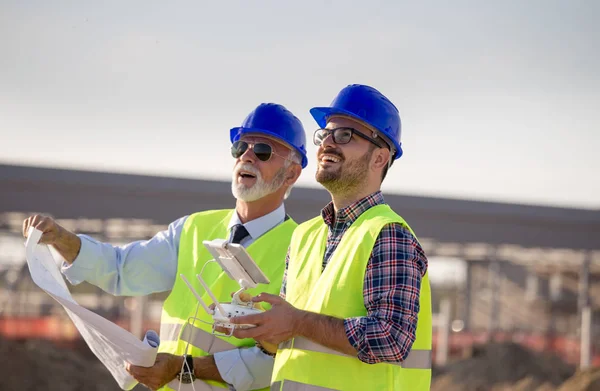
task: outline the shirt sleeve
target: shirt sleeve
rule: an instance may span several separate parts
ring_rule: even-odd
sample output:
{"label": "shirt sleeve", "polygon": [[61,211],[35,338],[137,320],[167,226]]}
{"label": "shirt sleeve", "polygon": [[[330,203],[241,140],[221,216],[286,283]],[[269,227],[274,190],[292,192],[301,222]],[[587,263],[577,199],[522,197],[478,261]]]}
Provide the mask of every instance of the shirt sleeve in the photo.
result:
{"label": "shirt sleeve", "polygon": [[423,250],[415,237],[402,225],[394,223],[384,227],[376,240],[366,271],[364,285],[364,301],[368,316],[348,318],[344,321],[346,334],[350,343],[358,352],[358,358],[365,363],[392,362],[402,362],[408,355],[416,337],[416,329],[418,313],[421,281],[427,269],[427,260]]}
{"label": "shirt sleeve", "polygon": [[239,391],[254,390],[269,387],[274,363],[274,358],[264,353],[257,347],[235,349],[218,353],[214,355],[216,365],[223,380],[231,386],[235,390]]}
{"label": "shirt sleeve", "polygon": [[78,255],[71,265],[63,261],[61,270],[71,284],[76,285],[84,281],[88,282],[99,287],[112,295],[133,296],[147,295],[156,292],[169,291],[173,287],[177,270],[179,243],[186,216],[179,219],[170,224],[166,230],[160,232],[149,240],[133,242],[122,246],[116,246],[98,241],[86,235],[78,235],[81,240],[81,248]]}

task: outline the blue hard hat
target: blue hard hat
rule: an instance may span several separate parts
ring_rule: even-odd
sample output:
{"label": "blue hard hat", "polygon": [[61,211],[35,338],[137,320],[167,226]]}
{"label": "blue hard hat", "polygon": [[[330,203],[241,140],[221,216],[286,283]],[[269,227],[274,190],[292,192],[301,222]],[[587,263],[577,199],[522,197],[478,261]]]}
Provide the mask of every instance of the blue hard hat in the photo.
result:
{"label": "blue hard hat", "polygon": [[394,144],[395,150],[393,160],[400,158],[403,152],[401,148],[401,122],[398,110],[392,102],[377,90],[369,86],[357,84],[353,84],[346,87],[339,92],[329,107],[315,107],[309,111],[320,127],[324,128],[329,118],[334,115],[345,115],[359,120],[369,125],[378,131]]}
{"label": "blue hard hat", "polygon": [[301,121],[282,105],[271,103],[262,103],[247,116],[240,127],[235,127],[230,130],[230,138],[232,143],[238,140],[243,134],[254,133],[264,134],[275,138],[294,148],[302,157],[301,168],[305,168],[307,164],[306,141],[306,135]]}

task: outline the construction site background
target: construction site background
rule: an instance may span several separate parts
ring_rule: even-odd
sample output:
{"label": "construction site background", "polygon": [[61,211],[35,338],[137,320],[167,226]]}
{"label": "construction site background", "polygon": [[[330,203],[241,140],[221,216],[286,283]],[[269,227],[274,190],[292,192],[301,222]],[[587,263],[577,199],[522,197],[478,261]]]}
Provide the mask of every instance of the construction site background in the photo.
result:
{"label": "construction site background", "polygon": [[[453,250],[434,245],[424,237],[423,244],[426,252],[438,255],[430,257],[430,269],[446,267],[449,258],[464,270],[465,278],[461,280],[434,281],[432,285],[434,318],[433,351],[434,366],[432,387],[433,391],[498,391],[502,390],[535,391],[600,391],[600,335],[598,313],[600,281],[598,277],[599,258],[597,252],[584,252],[581,263],[569,253],[560,253],[546,263],[543,256],[534,264],[505,261],[502,254],[511,252],[510,246],[496,246],[496,257],[481,256],[475,261],[463,262],[456,256],[440,259],[439,254],[451,254]],[[0,213],[0,354],[2,358],[0,390],[119,390],[108,372],[91,352],[61,306],[32,282],[25,259],[21,225],[28,212]],[[161,303],[167,296],[163,293],[141,298],[114,297],[87,283],[70,287],[75,301],[141,337],[147,329],[159,330]],[[64,219],[54,216],[69,229],[117,244],[148,238],[167,226],[150,220],[134,219]]]}

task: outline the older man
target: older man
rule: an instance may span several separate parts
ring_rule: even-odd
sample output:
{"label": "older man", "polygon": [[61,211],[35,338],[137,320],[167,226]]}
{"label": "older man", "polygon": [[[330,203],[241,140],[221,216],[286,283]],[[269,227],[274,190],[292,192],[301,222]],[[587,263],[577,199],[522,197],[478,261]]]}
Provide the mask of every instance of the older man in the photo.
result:
{"label": "older man", "polygon": [[[273,363],[273,357],[263,354],[264,349],[251,339],[223,338],[212,335],[210,326],[203,322],[211,322],[212,318],[202,311],[197,312],[197,300],[179,276],[184,273],[201,293],[197,279],[193,278],[211,258],[201,241],[228,237],[230,242],[243,245],[270,280],[267,290],[272,293],[279,292],[284,272],[286,251],[296,224],[285,212],[284,201],[307,163],[305,133],[301,122],[282,105],[269,103],[260,105],[248,115],[241,126],[230,129],[231,153],[235,161],[232,180],[232,191],[237,201],[235,209],[198,212],[174,221],[168,228],[147,241],[140,241],[117,247],[66,230],[51,218],[37,215],[25,220],[23,226],[24,236],[31,226],[43,231],[42,242],[53,245],[67,261],[61,270],[72,284],[87,281],[114,295],[147,295],[154,292],[171,291],[164,304],[161,322],[161,342],[155,366],[148,368],[128,366],[129,372],[141,383],[154,390],[162,387],[178,389],[181,383],[194,383],[183,388],[196,390],[221,389],[230,386],[238,390],[257,389],[267,386]],[[206,270],[203,276],[220,301],[230,301],[230,292],[237,289],[236,282],[231,281],[217,266]]]}

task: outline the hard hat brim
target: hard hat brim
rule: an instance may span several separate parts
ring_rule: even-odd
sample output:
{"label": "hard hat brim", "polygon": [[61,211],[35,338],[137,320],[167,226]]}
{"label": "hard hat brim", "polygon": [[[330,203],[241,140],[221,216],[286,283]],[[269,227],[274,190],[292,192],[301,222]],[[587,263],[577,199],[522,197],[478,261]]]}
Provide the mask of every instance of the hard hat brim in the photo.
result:
{"label": "hard hat brim", "polygon": [[[374,129],[378,129],[376,126],[363,118],[349,111],[342,109],[338,108],[326,107],[315,107],[310,109],[310,113],[317,123],[321,128],[325,128],[329,117],[337,115],[347,116],[358,120],[367,124]],[[400,144],[395,141],[390,139],[394,144],[395,150],[394,161],[402,156],[403,152]],[[385,133],[380,130],[379,131],[385,135]]]}

